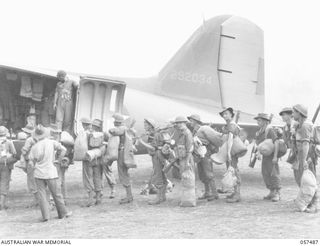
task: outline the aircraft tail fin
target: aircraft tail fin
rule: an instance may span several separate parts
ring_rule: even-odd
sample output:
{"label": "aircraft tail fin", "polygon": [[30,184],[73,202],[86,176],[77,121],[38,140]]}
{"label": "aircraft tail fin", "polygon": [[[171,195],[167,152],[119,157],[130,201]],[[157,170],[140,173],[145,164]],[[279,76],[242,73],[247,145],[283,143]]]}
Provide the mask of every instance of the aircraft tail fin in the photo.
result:
{"label": "aircraft tail fin", "polygon": [[178,51],[160,72],[156,91],[161,94],[174,97],[222,107],[232,106],[239,110],[254,113],[264,110],[264,62],[263,31],[253,23],[245,19],[234,16],[224,15],[216,17],[204,22]]}

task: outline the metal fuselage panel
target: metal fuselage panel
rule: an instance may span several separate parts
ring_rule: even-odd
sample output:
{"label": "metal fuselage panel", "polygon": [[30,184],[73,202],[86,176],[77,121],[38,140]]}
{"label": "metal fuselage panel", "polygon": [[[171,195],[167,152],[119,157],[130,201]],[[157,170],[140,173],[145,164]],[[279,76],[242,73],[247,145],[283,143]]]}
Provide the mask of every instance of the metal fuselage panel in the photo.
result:
{"label": "metal fuselage panel", "polygon": [[234,16],[219,16],[206,21],[194,33],[160,72],[158,83],[156,87],[155,92],[159,94],[220,107],[233,107],[244,112],[254,114],[264,111],[264,42],[263,31],[253,23],[243,18]]}

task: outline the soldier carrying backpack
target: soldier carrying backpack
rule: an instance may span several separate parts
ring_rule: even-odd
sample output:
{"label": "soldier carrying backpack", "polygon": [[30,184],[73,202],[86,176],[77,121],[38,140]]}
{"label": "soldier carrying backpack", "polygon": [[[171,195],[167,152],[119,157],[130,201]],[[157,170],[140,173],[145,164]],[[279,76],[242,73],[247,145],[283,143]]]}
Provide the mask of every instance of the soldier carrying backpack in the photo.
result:
{"label": "soldier carrying backpack", "polygon": [[5,126],[0,126],[0,210],[9,208],[8,207],[7,202],[7,197],[9,189],[9,186],[11,178],[11,174],[13,167],[13,165],[15,162],[16,151],[12,141],[7,139],[8,130]]}

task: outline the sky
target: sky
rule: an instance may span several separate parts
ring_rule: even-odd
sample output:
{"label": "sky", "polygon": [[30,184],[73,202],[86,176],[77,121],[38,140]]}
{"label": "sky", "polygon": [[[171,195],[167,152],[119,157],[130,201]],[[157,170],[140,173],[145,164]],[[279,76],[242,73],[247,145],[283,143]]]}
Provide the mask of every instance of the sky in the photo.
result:
{"label": "sky", "polygon": [[65,69],[71,71],[114,76],[133,77],[149,77],[157,74],[166,63],[201,24],[204,19],[209,19],[217,15],[230,14],[246,18],[255,23],[264,30],[265,40],[265,71],[266,93],[266,112],[277,112],[284,106],[302,103],[308,106],[311,115],[320,101],[319,67],[320,47],[320,28],[319,1],[307,0],[303,1],[271,0],[170,0],[122,0],[112,1],[92,0],[84,1],[62,0],[48,1],[44,0],[10,1],[0,0],[1,15],[0,62],[56,69]]}

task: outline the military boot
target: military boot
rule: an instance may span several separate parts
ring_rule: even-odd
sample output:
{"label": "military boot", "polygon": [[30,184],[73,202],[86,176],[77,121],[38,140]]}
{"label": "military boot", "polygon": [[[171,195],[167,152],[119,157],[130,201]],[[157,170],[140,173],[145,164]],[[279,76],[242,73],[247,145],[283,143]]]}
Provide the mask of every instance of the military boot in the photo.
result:
{"label": "military boot", "polygon": [[125,186],[126,192],[126,197],[122,199],[121,199],[119,203],[122,204],[131,203],[133,201],[133,197],[132,193],[131,186],[127,186],[126,188]]}
{"label": "military boot", "polygon": [[219,197],[215,183],[215,180],[212,179],[209,183],[210,188],[211,192],[210,196],[206,199],[209,201],[211,201],[219,199]]}
{"label": "military boot", "polygon": [[204,183],[205,191],[199,198],[198,196],[198,200],[204,200],[208,198],[211,194],[210,193],[210,188],[209,183]]}
{"label": "military boot", "polygon": [[235,189],[235,190],[234,194],[232,198],[227,198],[226,202],[229,203],[234,203],[239,202],[241,201],[240,192],[240,185],[238,185],[240,184],[236,185],[234,189]]}
{"label": "military boot", "polygon": [[168,185],[164,185],[161,189],[160,192],[161,190],[161,198],[162,202],[166,201],[167,186]]}
{"label": "military boot", "polygon": [[8,209],[7,200],[7,196],[5,195],[1,195],[0,198],[0,210],[4,210]]}
{"label": "military boot", "polygon": [[4,195],[0,195],[0,210],[4,210],[5,209],[4,206],[4,198],[5,196]]}
{"label": "military boot", "polygon": [[275,195],[275,190],[271,190],[271,188],[269,194],[263,197],[263,200],[271,200]]}
{"label": "military boot", "polygon": [[161,189],[158,189],[156,194],[156,198],[154,200],[148,201],[148,204],[151,205],[156,205],[161,203]]}
{"label": "military boot", "polygon": [[280,196],[280,191],[279,190],[275,190],[274,193],[273,197],[271,199],[272,202],[276,202],[280,201],[281,197]]}
{"label": "military boot", "polygon": [[113,185],[111,186],[111,190],[110,194],[109,199],[111,199],[115,198],[115,186]]}
{"label": "military boot", "polygon": [[88,200],[86,204],[86,207],[90,207],[94,205],[95,203],[94,197],[94,193],[92,191],[88,193],[89,197],[88,196]]}
{"label": "military boot", "polygon": [[228,198],[230,199],[234,197],[235,193],[234,189],[230,194],[225,197]]}
{"label": "military boot", "polygon": [[317,191],[313,198],[310,204],[305,211],[307,213],[317,213],[317,212],[319,208],[319,204],[320,200],[319,202],[320,199],[318,193]]}
{"label": "military boot", "polygon": [[226,198],[233,198],[233,197],[235,194],[235,187],[233,187],[231,192],[231,190],[230,189],[231,193],[227,195],[226,194]]}
{"label": "military boot", "polygon": [[221,189],[223,188],[218,188],[220,189],[217,189],[217,192],[221,194],[224,194],[229,192],[225,190]]}
{"label": "military boot", "polygon": [[156,205],[166,201],[166,188],[167,188],[166,186],[162,186],[159,190],[158,188],[157,195],[157,196],[155,200],[151,201],[148,202],[149,205]]}
{"label": "military boot", "polygon": [[97,191],[96,194],[96,198],[95,205],[98,205],[102,203],[102,198],[101,191]]}

